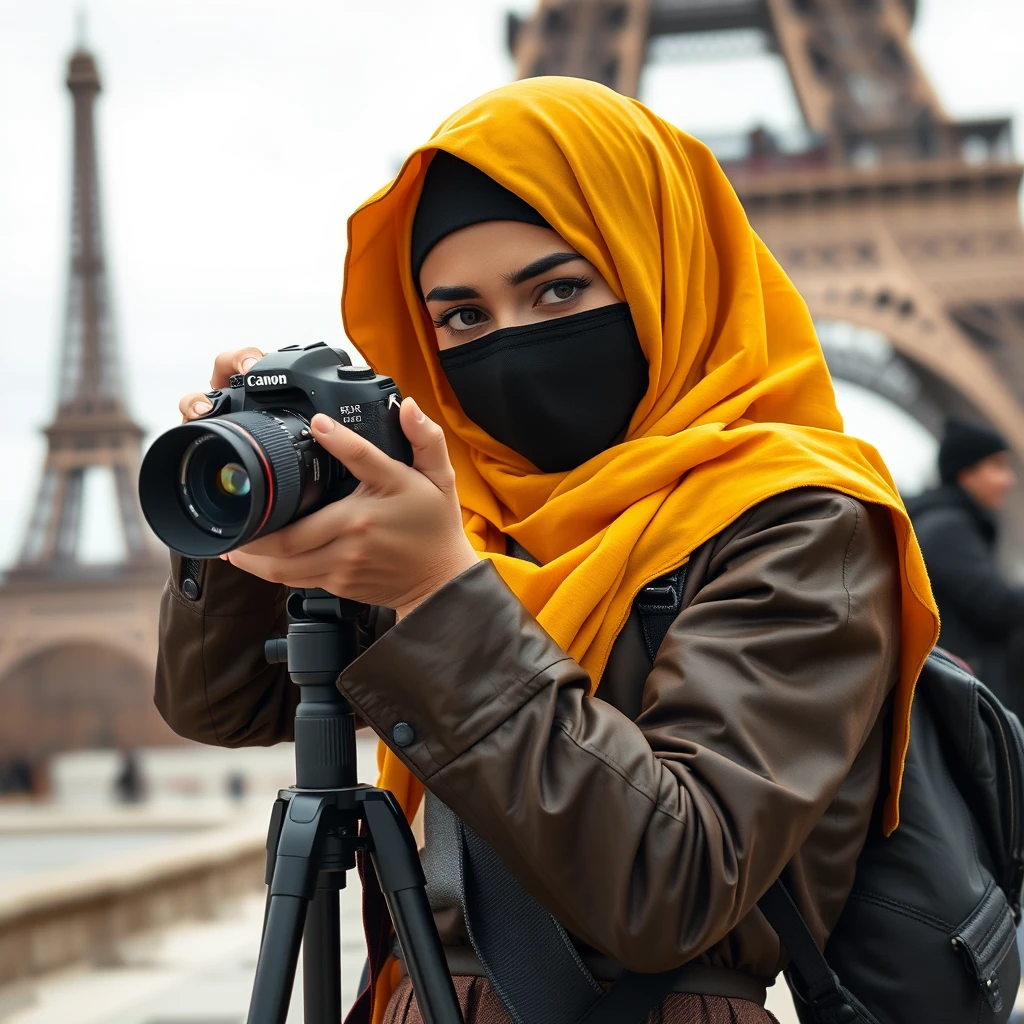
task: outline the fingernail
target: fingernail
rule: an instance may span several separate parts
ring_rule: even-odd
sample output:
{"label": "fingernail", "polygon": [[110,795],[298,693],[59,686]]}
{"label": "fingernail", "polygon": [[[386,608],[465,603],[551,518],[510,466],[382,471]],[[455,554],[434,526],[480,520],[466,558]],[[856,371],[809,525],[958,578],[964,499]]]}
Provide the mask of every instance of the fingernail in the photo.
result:
{"label": "fingernail", "polygon": [[229,561],[228,555],[226,554],[219,554],[218,558],[225,561]]}
{"label": "fingernail", "polygon": [[425,416],[418,404],[414,399],[409,399],[413,408],[414,420],[417,422],[422,422],[425,420]]}
{"label": "fingernail", "polygon": [[213,406],[210,402],[203,400],[194,402],[191,408],[193,413],[198,416],[200,415],[204,415],[212,410]]}
{"label": "fingernail", "polygon": [[320,433],[326,434],[332,432],[335,427],[335,423],[333,419],[323,414],[318,414],[313,417],[311,424],[313,429]]}
{"label": "fingernail", "polygon": [[248,371],[257,361],[254,357],[248,357],[244,359],[241,365],[241,369],[242,373],[247,373]]}

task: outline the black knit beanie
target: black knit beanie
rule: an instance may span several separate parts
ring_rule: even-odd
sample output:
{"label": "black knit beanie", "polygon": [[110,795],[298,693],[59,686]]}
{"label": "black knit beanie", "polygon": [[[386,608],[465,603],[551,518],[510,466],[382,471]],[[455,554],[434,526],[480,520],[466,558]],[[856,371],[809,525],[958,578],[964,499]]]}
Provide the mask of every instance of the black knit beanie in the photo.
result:
{"label": "black knit beanie", "polygon": [[989,428],[970,423],[956,418],[952,418],[946,421],[938,457],[940,477],[943,484],[953,484],[962,470],[969,468],[988,456],[1007,450],[1009,446],[1003,437]]}
{"label": "black knit beanie", "polygon": [[424,183],[413,223],[411,247],[411,256],[414,279],[418,280],[420,269],[431,249],[448,234],[473,224],[496,220],[512,220],[550,227],[544,218],[527,203],[475,167],[439,149],[434,155],[424,177]]}

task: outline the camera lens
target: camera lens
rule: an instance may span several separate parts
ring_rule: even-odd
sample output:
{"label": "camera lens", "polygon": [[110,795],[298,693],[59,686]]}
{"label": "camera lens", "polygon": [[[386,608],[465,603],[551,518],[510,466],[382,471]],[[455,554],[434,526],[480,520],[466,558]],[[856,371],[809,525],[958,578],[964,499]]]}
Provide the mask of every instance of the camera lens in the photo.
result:
{"label": "camera lens", "polygon": [[244,467],[236,461],[234,452],[226,440],[207,433],[192,441],[183,457],[180,472],[182,495],[186,508],[197,510],[196,523],[204,528],[237,529],[242,526],[250,510],[250,478]]}
{"label": "camera lens", "polygon": [[244,468],[236,463],[228,463],[219,470],[217,476],[217,484],[222,494],[230,496],[244,496],[248,494],[250,489],[249,477]]}
{"label": "camera lens", "polygon": [[187,557],[213,557],[286,525],[300,514],[312,509],[325,494],[332,462],[312,440],[305,420],[297,414],[280,410],[244,411],[180,425],[158,438],[147,452],[140,469],[139,488],[141,508],[155,534],[171,549]]}

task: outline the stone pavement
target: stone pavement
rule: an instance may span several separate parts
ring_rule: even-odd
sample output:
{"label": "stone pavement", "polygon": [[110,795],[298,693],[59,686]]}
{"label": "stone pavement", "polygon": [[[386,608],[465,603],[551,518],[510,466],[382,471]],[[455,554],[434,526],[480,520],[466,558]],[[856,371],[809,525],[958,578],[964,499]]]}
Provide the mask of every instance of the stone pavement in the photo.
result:
{"label": "stone pavement", "polygon": [[[137,938],[120,946],[120,962],[65,972],[12,991],[0,991],[0,1020],[5,1024],[153,1024],[244,1024],[258,947],[262,916],[262,900],[251,898],[223,909],[216,919],[175,927],[159,934]],[[360,927],[358,889],[354,887],[342,893],[343,987],[346,1007],[355,994],[365,952]],[[777,986],[769,1004],[782,1024],[797,1024],[783,986]],[[302,1024],[300,970],[288,1024]]]}
{"label": "stone pavement", "polygon": [[[260,934],[263,900],[250,898],[225,908],[212,920],[178,926],[156,935],[144,936],[122,944],[119,962],[64,972],[12,991],[0,989],[0,1023],[7,1024],[234,1024],[245,1023]],[[365,953],[359,922],[359,892],[355,886],[342,893],[343,984],[346,1008],[355,993]],[[769,993],[768,1006],[782,1024],[798,1024],[786,986],[781,980]],[[300,970],[287,1024],[302,1024]],[[1024,1001],[1018,999],[1018,1013],[1024,1011]]]}

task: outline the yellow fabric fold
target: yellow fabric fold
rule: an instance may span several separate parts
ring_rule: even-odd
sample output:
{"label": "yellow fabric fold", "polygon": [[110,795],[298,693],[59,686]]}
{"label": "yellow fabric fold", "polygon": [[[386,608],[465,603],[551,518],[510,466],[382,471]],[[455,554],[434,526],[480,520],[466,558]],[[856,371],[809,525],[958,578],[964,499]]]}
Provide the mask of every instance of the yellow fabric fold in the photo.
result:
{"label": "yellow fabric fold", "polygon": [[[342,309],[346,332],[371,366],[393,378],[444,429],[455,470],[467,535],[556,642],[586,669],[596,690],[615,638],[642,586],[672,568],[751,507],[780,492],[803,486],[827,487],[890,509],[898,545],[902,583],[902,672],[896,694],[886,830],[895,828],[914,686],[925,657],[938,636],[938,617],[918,544],[898,492],[879,454],[866,443],[844,434],[831,381],[806,304],[752,228],[733,189],[708,148],[634,101],[589,81],[539,77],[511,84],[477,99],[453,115],[407,160],[397,177],[351,216]],[[412,220],[431,152],[443,149],[479,168],[527,202],[600,271],[620,300],[628,302],[650,370],[649,386],[622,443],[567,473],[543,474],[466,419],[438,364],[434,331],[412,278],[409,255]],[[394,792],[411,821],[423,791],[398,758],[382,745],[380,784]],[[538,566],[505,555],[505,537],[512,537],[540,561]],[[390,980],[377,992],[386,1004]]]}

